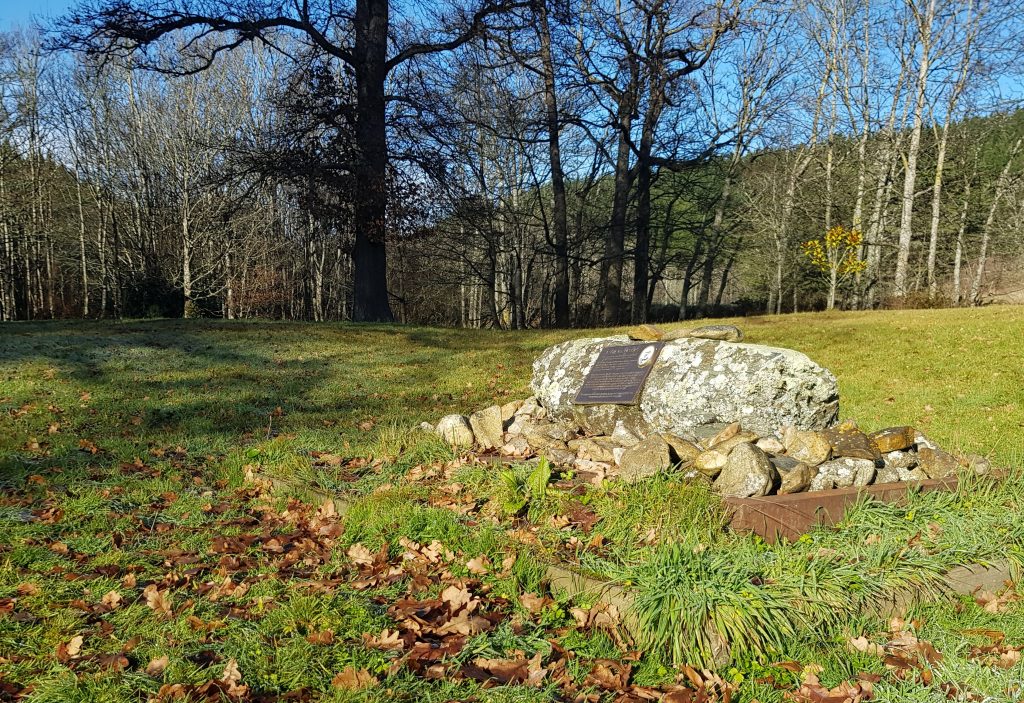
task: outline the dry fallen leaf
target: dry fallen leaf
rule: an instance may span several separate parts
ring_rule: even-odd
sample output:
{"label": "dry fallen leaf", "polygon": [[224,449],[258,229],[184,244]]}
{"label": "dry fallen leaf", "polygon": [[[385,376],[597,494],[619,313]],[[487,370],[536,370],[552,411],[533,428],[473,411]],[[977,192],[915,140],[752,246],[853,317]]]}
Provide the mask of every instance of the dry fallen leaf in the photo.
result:
{"label": "dry fallen leaf", "polygon": [[116,591],[112,590],[107,593],[102,597],[101,602],[104,605],[112,609],[116,609],[122,603],[123,599],[121,595]]}
{"label": "dry fallen leaf", "polygon": [[220,680],[226,687],[228,695],[239,697],[246,695],[248,692],[248,686],[241,684],[242,677],[237,662],[234,658],[230,658],[226,665]]}
{"label": "dry fallen leaf", "polygon": [[977,604],[987,612],[995,614],[1000,613],[1006,610],[1009,604],[1020,600],[1014,589],[1009,588],[998,595],[986,590],[981,590],[974,594],[974,598]]}
{"label": "dry fallen leaf", "polygon": [[848,646],[853,650],[877,656],[884,656],[885,652],[884,647],[870,641],[864,636],[863,636],[848,639]]}
{"label": "dry fallen leaf", "polygon": [[454,585],[450,585],[443,590],[441,594],[441,600],[448,604],[452,612],[454,612],[463,607],[472,603],[474,599],[471,592],[467,589]]}
{"label": "dry fallen leaf", "polygon": [[378,649],[388,651],[400,651],[404,649],[404,642],[397,630],[392,630],[384,629],[380,635],[375,637],[366,632],[361,635],[365,646],[372,649]]}
{"label": "dry fallen leaf", "polygon": [[334,643],[334,630],[328,629],[323,631],[311,633],[305,639],[312,644],[323,645],[328,645]]}
{"label": "dry fallen leaf", "polygon": [[347,550],[347,555],[352,562],[357,565],[369,565],[373,563],[373,553],[361,543],[355,543]]}
{"label": "dry fallen leaf", "polygon": [[520,596],[520,603],[532,614],[539,614],[545,606],[553,602],[550,598],[536,595],[531,593],[525,593]]}
{"label": "dry fallen leaf", "polygon": [[151,584],[144,589],[143,593],[148,607],[161,614],[166,617],[170,617],[172,613],[172,606],[166,590],[160,591],[155,584]]}
{"label": "dry fallen leaf", "polygon": [[343,689],[352,690],[358,690],[371,687],[378,684],[378,679],[370,674],[366,669],[358,670],[351,666],[349,666],[332,678],[332,686]]}
{"label": "dry fallen leaf", "polygon": [[996,665],[1001,668],[1010,669],[1017,665],[1021,660],[1022,656],[1020,650],[1010,648],[1000,653]]}
{"label": "dry fallen leaf", "polygon": [[169,658],[166,654],[162,656],[152,659],[146,667],[145,672],[148,676],[156,677],[160,676],[165,670],[169,663]]}
{"label": "dry fallen leaf", "polygon": [[624,664],[613,660],[599,659],[594,662],[592,669],[584,682],[589,685],[594,685],[609,691],[619,691],[625,689],[628,685],[632,668],[631,664]]}
{"label": "dry fallen leaf", "polygon": [[484,575],[488,573],[491,563],[485,554],[469,560],[466,564],[467,569],[474,575]]}
{"label": "dry fallen leaf", "polygon": [[84,639],[82,635],[76,635],[66,644],[66,653],[70,656],[77,656],[81,651]]}
{"label": "dry fallen leaf", "polygon": [[555,529],[562,529],[568,526],[571,522],[568,516],[564,515],[553,515],[550,519],[551,526]]}
{"label": "dry fallen leaf", "polygon": [[547,673],[541,662],[542,656],[538,652],[532,659],[528,660],[520,652],[518,657],[514,659],[496,659],[478,658],[473,661],[472,668],[468,667],[463,669],[463,673],[478,680],[484,681],[495,680],[501,685],[514,684],[522,684],[538,688],[542,683]]}
{"label": "dry fallen leaf", "polygon": [[326,519],[338,517],[338,514],[333,500],[327,499],[317,510],[317,516],[321,519]]}
{"label": "dry fallen leaf", "polygon": [[18,585],[17,590],[18,595],[23,596],[33,596],[38,595],[41,591],[40,587],[35,584],[29,582],[25,582]]}

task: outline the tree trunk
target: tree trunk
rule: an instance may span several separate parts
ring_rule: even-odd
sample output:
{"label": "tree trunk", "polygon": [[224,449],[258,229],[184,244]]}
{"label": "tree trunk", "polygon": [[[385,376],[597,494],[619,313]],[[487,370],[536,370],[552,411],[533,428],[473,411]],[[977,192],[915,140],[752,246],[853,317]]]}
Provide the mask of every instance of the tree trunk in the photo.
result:
{"label": "tree trunk", "polygon": [[81,178],[80,174],[76,173],[76,185],[77,201],[79,220],[79,241],[80,273],[82,285],[82,314],[83,318],[88,318],[89,314],[89,283],[87,266],[86,243],[86,227],[84,211]]}
{"label": "tree trunk", "polygon": [[852,226],[855,231],[863,232],[863,212],[866,193],[867,165],[866,153],[868,139],[870,135],[869,121],[865,120],[865,125],[858,142],[857,152],[858,156],[858,162],[857,183],[854,208],[852,219]]}
{"label": "tree trunk", "polygon": [[679,311],[678,316],[681,321],[686,319],[689,314],[689,294],[692,287],[693,274],[696,270],[697,264],[702,254],[702,244],[700,240],[695,243],[694,250],[686,265],[680,298]]}
{"label": "tree trunk", "polygon": [[[633,113],[633,101],[628,90],[619,96],[616,121],[619,132],[614,178],[614,186],[611,219],[607,237],[605,243],[605,259],[607,266],[605,277],[604,323],[610,325],[615,325],[621,323],[621,313],[622,297],[621,292],[628,196],[631,185],[631,177],[629,165],[631,152],[630,141]],[[634,65],[630,67],[633,74],[637,70]],[[630,86],[635,85],[635,80],[630,80]]]}
{"label": "tree trunk", "polygon": [[567,327],[571,325],[569,298],[570,287],[568,245],[568,218],[565,185],[560,153],[560,122],[556,88],[555,71],[551,48],[551,36],[547,8],[547,0],[540,0],[536,5],[541,62],[543,66],[544,100],[553,204],[554,253],[555,257],[554,298],[555,327]]}
{"label": "tree trunk", "polygon": [[[835,141],[832,135],[830,135],[826,149],[825,178],[824,228],[826,232],[831,229],[833,216],[834,202],[834,181],[833,176],[835,157]],[[833,109],[833,120],[832,125],[834,125],[835,109]]]}
{"label": "tree trunk", "polygon": [[48,232],[44,236],[43,246],[45,253],[46,291],[47,308],[49,319],[55,319],[56,313],[54,295],[54,284],[53,245]]}
{"label": "tree trunk", "polygon": [[647,299],[650,264],[651,183],[652,179],[650,159],[653,140],[653,134],[648,133],[647,119],[641,141],[637,164],[637,194],[634,266],[631,319],[633,324],[646,323],[648,310]]}
{"label": "tree trunk", "polygon": [[950,120],[950,116],[946,115],[938,146],[933,184],[930,233],[927,263],[927,281],[929,297],[934,298],[939,290],[935,272],[937,253],[939,226],[941,218],[941,201],[944,165],[946,154]]}
{"label": "tree trunk", "polygon": [[198,312],[192,298],[193,292],[193,284],[191,264],[192,253],[187,210],[183,215],[181,228],[182,232],[182,285],[184,301],[183,308],[183,317],[187,319],[198,317]]}
{"label": "tree trunk", "polygon": [[99,266],[100,290],[100,296],[98,317],[105,317],[107,312],[107,304],[109,284],[108,272],[106,262],[107,253],[106,240],[106,226],[107,216],[103,205],[103,201],[98,199],[98,213],[99,225],[96,232],[96,243]]}
{"label": "tree trunk", "polygon": [[234,273],[231,249],[226,247],[224,254],[225,282],[225,295],[224,314],[225,318],[230,320],[235,319]]}
{"label": "tree trunk", "polygon": [[864,276],[866,290],[864,300],[867,308],[873,308],[880,277],[882,242],[889,204],[892,197],[897,161],[892,158],[896,149],[893,144],[887,143],[877,161],[878,174],[869,233],[865,238],[866,259],[867,263]]}
{"label": "tree trunk", "polygon": [[0,321],[10,321],[16,318],[14,290],[15,290],[15,260],[13,240],[9,223],[10,219],[6,212],[6,193],[5,162],[0,154]]}
{"label": "tree trunk", "polygon": [[894,294],[900,297],[907,295],[908,268],[913,230],[913,212],[916,189],[917,166],[930,68],[932,24],[935,16],[936,0],[928,0],[927,8],[923,16],[918,20],[921,52],[909,144],[906,158],[901,218],[897,252],[897,259],[894,280]]}
{"label": "tree trunk", "polygon": [[359,322],[390,322],[394,320],[388,296],[386,242],[387,169],[386,107],[385,86],[389,20],[388,0],[357,0],[354,23],[355,27],[356,87],[357,96],[355,129],[358,154],[354,171],[356,186],[354,209],[355,242],[353,252],[353,320]]}
{"label": "tree trunk", "polygon": [[119,223],[117,217],[116,209],[112,204],[111,209],[111,251],[108,259],[113,271],[113,313],[115,318],[119,319],[123,317],[125,308],[124,281],[121,270],[122,246]]}
{"label": "tree trunk", "polygon": [[516,250],[510,254],[511,274],[509,284],[509,296],[511,304],[511,328],[516,329],[524,329],[526,317],[525,302],[523,294],[524,278],[520,259]]}
{"label": "tree trunk", "polygon": [[724,177],[721,193],[716,203],[711,228],[711,233],[704,265],[703,277],[698,298],[698,308],[705,309],[709,304],[714,268],[717,256],[724,238],[723,230],[724,216],[728,201],[731,195],[733,175],[738,168],[741,159],[740,144],[734,150],[727,172]]}
{"label": "tree trunk", "polygon": [[717,243],[711,240],[707,245],[702,268],[700,286],[699,286],[696,305],[699,315],[707,317],[710,300],[711,291],[713,283],[714,270],[717,254]]}
{"label": "tree trunk", "polygon": [[999,204],[1009,183],[1009,176],[1012,163],[1024,141],[1024,136],[1017,140],[997,181],[993,198],[983,229],[977,264],[970,291],[970,306],[976,306],[980,304],[981,289],[987,258],[987,252],[992,229]]}
{"label": "tree trunk", "polygon": [[783,278],[784,258],[783,240],[778,236],[776,239],[776,258],[774,296],[769,296],[769,312],[772,312],[771,307],[771,302],[774,297],[775,305],[774,314],[779,315],[782,311]]}
{"label": "tree trunk", "polygon": [[775,291],[775,314],[782,314],[783,273],[785,252],[785,244],[788,238],[788,231],[795,205],[797,182],[806,167],[807,161],[803,161],[803,168],[795,169],[790,173],[783,202],[780,223],[780,228],[775,237],[776,252]]}
{"label": "tree trunk", "polygon": [[962,264],[964,243],[969,205],[971,186],[971,179],[965,179],[963,195],[963,202],[961,208],[955,248],[951,299],[953,307],[958,307],[961,302],[961,290]]}
{"label": "tree trunk", "polygon": [[475,317],[477,322],[472,326],[476,327],[501,328],[502,322],[498,302],[497,290],[498,280],[498,254],[492,233],[488,238],[488,244],[486,254],[487,260],[485,270],[486,279],[481,293],[482,299]]}
{"label": "tree trunk", "polygon": [[715,306],[720,307],[723,303],[724,294],[728,284],[731,271],[737,257],[738,249],[733,249],[727,260],[721,276],[720,283],[715,298]]}

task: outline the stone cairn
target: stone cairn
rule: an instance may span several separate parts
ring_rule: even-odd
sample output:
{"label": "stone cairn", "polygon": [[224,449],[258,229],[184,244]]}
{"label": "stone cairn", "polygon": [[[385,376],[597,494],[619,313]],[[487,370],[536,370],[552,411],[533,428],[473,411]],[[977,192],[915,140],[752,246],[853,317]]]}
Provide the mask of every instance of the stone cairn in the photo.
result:
{"label": "stone cairn", "polygon": [[[646,324],[626,335],[574,340],[550,347],[534,362],[530,398],[485,408],[469,415],[447,415],[434,426],[424,423],[423,428],[437,433],[454,447],[473,448],[519,462],[545,457],[552,465],[595,483],[609,478],[633,483],[661,472],[674,471],[683,479],[710,481],[715,491],[726,497],[745,498],[951,477],[962,467],[986,474],[992,468],[984,457],[954,457],[911,426],[890,427],[867,435],[850,420],[839,424],[839,389],[834,375],[795,350],[742,343],[742,331],[731,325],[714,325],[666,334]],[[603,347],[639,341],[664,343],[635,405],[580,405],[572,402]]]}

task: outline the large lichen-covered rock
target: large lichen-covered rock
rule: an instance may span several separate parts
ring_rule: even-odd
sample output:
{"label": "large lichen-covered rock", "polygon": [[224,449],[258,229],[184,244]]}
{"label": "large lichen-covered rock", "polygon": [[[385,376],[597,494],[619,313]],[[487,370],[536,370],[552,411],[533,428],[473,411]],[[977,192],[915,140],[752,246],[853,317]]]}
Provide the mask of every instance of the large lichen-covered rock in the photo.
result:
{"label": "large lichen-covered rock", "polygon": [[834,375],[799,352],[786,349],[702,339],[680,339],[667,342],[653,365],[637,406],[609,405],[576,405],[572,402],[603,347],[634,343],[624,336],[572,340],[549,348],[534,362],[531,387],[550,417],[575,422],[592,434],[611,434],[618,422],[635,435],[658,431],[692,438],[700,427],[713,424],[739,422],[744,428],[766,436],[787,424],[803,430],[832,427],[838,417],[838,386]]}

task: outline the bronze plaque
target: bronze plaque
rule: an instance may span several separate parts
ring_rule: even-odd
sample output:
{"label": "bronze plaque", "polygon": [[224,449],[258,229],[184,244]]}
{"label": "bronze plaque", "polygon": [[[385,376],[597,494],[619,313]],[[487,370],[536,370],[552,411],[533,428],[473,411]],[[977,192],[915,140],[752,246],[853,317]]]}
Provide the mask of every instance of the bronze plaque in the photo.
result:
{"label": "bronze plaque", "polygon": [[633,405],[637,403],[644,384],[664,344],[660,342],[604,347],[586,376],[583,384],[573,402],[580,405],[603,404]]}

